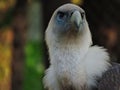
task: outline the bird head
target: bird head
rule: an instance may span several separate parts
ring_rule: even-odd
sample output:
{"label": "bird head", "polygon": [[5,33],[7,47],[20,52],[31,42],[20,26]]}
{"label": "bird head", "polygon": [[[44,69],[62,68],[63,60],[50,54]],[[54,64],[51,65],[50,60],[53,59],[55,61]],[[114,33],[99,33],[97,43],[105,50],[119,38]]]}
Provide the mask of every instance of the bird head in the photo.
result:
{"label": "bird head", "polygon": [[[88,25],[86,19],[85,15],[85,11],[83,9],[76,5],[72,4],[66,4],[61,6],[57,9],[56,9],[52,16],[47,28],[46,33],[46,41],[49,42],[55,41],[60,42],[72,41],[76,41],[78,42],[77,40],[85,36],[90,39],[89,40],[91,43],[91,34],[90,34]],[[50,39],[51,37],[51,41]]]}
{"label": "bird head", "polygon": [[[79,10],[76,6],[76,8],[70,8],[68,7],[64,8],[66,7],[61,7],[57,10],[56,14],[55,19],[54,18],[55,22],[56,26],[55,24],[56,27],[55,32],[62,35],[67,33],[70,32],[72,33],[75,32],[77,33],[81,31],[79,30],[82,30],[83,25],[84,21],[84,15],[85,17],[84,12],[83,10],[79,8]],[[65,9],[68,8],[70,9]],[[60,31],[57,31],[58,30]]]}

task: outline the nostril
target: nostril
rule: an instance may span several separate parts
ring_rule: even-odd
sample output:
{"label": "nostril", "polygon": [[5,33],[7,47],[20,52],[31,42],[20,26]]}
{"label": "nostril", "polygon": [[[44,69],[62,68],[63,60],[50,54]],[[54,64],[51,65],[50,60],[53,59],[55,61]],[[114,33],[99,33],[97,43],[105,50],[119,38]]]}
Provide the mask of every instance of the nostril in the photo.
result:
{"label": "nostril", "polygon": [[72,11],[70,16],[72,16],[73,12]]}
{"label": "nostril", "polygon": [[78,10],[74,9],[70,11],[70,16],[72,16],[75,11],[76,11]]}
{"label": "nostril", "polygon": [[82,20],[84,17],[85,13],[83,12],[81,12],[81,14]]}

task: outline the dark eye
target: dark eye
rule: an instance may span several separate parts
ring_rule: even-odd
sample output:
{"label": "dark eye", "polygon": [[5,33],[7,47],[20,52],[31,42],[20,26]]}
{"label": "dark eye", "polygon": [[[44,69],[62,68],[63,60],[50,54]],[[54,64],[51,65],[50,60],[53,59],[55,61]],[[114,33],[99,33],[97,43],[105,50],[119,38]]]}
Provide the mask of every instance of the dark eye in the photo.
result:
{"label": "dark eye", "polygon": [[58,12],[58,17],[62,19],[63,17],[64,19],[65,13],[64,12]]}
{"label": "dark eye", "polygon": [[57,20],[62,21],[60,20],[65,20],[67,16],[65,12],[58,12],[57,15]]}
{"label": "dark eye", "polygon": [[82,20],[84,17],[85,13],[83,12],[81,12],[81,14]]}

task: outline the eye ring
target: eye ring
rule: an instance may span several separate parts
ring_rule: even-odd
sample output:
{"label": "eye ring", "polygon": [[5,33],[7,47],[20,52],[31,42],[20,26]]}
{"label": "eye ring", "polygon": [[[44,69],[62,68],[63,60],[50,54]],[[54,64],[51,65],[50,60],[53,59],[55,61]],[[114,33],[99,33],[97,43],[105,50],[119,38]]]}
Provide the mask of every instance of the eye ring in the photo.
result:
{"label": "eye ring", "polygon": [[63,21],[67,18],[67,14],[64,12],[59,11],[57,14],[57,20],[61,22],[62,21]]}
{"label": "eye ring", "polygon": [[57,15],[60,19],[64,18],[65,14],[66,13],[62,12],[59,11]]}

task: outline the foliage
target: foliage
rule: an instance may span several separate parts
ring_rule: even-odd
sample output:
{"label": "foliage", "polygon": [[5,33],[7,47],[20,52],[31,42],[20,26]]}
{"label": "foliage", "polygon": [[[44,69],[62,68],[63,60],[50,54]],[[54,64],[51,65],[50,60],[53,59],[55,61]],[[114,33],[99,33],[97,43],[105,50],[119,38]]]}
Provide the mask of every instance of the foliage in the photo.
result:
{"label": "foliage", "polygon": [[36,41],[32,42],[29,42],[27,43],[25,48],[26,56],[26,60],[25,73],[24,86],[24,90],[43,90],[42,80],[43,76],[44,69],[43,62],[43,50],[42,45],[43,47],[42,43],[38,42],[34,42]]}

